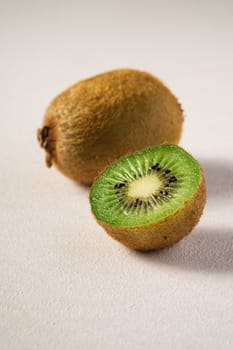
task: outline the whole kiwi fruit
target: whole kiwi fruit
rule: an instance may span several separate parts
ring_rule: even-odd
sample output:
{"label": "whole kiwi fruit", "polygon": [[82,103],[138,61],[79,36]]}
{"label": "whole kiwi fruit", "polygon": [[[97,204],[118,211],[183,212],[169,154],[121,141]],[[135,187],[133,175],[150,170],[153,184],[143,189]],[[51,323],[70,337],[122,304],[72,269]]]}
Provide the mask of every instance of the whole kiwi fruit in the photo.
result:
{"label": "whole kiwi fruit", "polygon": [[54,99],[46,110],[42,128],[37,132],[39,143],[46,151],[46,163],[48,167],[54,165],[65,175],[78,182],[90,185],[100,172],[114,161],[127,154],[147,147],[164,143],[178,143],[181,135],[183,119],[181,106],[170,90],[157,78],[146,72],[130,69],[119,69],[97,75],[89,79],[83,80],[75,84],[63,92]]}
{"label": "whole kiwi fruit", "polygon": [[206,187],[203,172],[198,162],[188,153],[183,149],[175,145],[166,144],[155,147],[151,147],[127,156],[117,161],[103,171],[97,178],[91,188],[90,195],[90,202],[93,214],[98,222],[106,231],[112,237],[130,248],[138,250],[151,250],[163,248],[179,241],[190,232],[198,222],[205,206],[206,198]]}

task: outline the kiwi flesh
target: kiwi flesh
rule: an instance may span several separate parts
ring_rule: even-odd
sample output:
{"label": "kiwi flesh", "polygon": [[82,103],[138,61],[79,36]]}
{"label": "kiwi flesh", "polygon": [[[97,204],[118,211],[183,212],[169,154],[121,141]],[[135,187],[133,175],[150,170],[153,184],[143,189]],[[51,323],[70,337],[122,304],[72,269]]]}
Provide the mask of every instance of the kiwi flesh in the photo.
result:
{"label": "kiwi flesh", "polygon": [[37,131],[38,139],[41,146],[46,151],[46,163],[48,167],[55,165],[62,173],[75,181],[89,185],[102,170],[116,160],[129,153],[151,146],[158,145],[162,143],[178,143],[181,135],[183,119],[183,115],[181,107],[175,96],[160,80],[148,73],[131,69],[119,69],[97,75],[91,78],[78,82],[63,92],[53,100],[47,109],[44,118],[42,128]]}
{"label": "kiwi flesh", "polygon": [[146,149],[129,155],[119,160],[103,171],[97,178],[91,188],[90,195],[90,202],[93,213],[98,222],[106,231],[112,237],[130,248],[138,250],[151,250],[163,248],[177,242],[189,233],[199,221],[206,202],[206,191],[205,182],[202,170],[199,164],[192,156],[179,146],[168,144],[155,147],[150,147]]}

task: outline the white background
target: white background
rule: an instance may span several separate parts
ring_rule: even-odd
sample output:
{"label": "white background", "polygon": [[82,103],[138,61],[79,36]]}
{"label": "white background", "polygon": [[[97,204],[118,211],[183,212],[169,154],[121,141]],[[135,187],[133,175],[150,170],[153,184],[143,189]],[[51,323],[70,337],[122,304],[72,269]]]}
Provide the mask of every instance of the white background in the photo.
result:
{"label": "white background", "polygon": [[[0,0],[0,166],[0,350],[101,350],[173,349],[177,350],[200,349],[233,350],[233,103],[233,1],[136,1],[24,1]],[[190,236],[171,248],[148,254],[131,251],[109,238],[93,219],[88,202],[88,189],[72,182],[53,169],[48,170],[44,163],[44,154],[37,144],[36,129],[40,127],[44,111],[51,99],[67,87],[79,80],[107,70],[120,67],[131,67],[148,71],[158,76],[169,86],[182,103],[186,116],[181,144],[201,162],[205,172],[208,189],[208,201],[202,220]]]}

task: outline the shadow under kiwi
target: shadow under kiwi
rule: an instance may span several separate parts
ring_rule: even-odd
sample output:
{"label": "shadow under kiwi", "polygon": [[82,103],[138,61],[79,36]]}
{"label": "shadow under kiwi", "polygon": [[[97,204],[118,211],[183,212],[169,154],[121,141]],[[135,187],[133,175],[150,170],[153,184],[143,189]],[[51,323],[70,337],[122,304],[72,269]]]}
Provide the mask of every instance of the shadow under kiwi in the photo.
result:
{"label": "shadow under kiwi", "polygon": [[208,200],[225,199],[233,198],[233,162],[227,161],[223,161],[218,159],[214,160],[204,159],[200,159],[200,163],[203,169],[206,181],[207,191]]}
{"label": "shadow under kiwi", "polygon": [[92,184],[89,185],[76,182],[72,180],[72,183],[74,187],[75,188],[84,193],[89,194]]}
{"label": "shadow under kiwi", "polygon": [[233,228],[214,228],[209,227],[205,228],[198,228],[193,231],[194,232],[176,244],[170,247],[156,251],[146,252],[134,252],[138,257],[151,263],[161,264],[167,264],[190,270],[203,271],[214,273],[216,272],[221,273],[233,272]]}

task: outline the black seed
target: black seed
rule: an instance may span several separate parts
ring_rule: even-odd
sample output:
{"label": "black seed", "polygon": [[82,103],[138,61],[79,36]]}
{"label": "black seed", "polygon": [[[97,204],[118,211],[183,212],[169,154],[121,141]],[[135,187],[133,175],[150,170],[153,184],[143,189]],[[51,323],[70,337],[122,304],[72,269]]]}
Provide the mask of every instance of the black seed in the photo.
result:
{"label": "black seed", "polygon": [[162,169],[159,167],[155,170],[158,172]]}
{"label": "black seed", "polygon": [[163,197],[165,195],[165,191],[160,191],[160,193]]}
{"label": "black seed", "polygon": [[143,200],[139,200],[138,203],[139,206],[141,206],[143,202],[141,201]]}
{"label": "black seed", "polygon": [[168,194],[168,192],[167,191],[163,191],[163,196],[167,196]]}
{"label": "black seed", "polygon": [[138,198],[133,202],[133,206],[136,208],[138,205],[139,198],[138,200]]}
{"label": "black seed", "polygon": [[152,170],[156,170],[159,165],[159,163],[154,164],[156,165],[151,166],[151,168]]}
{"label": "black seed", "polygon": [[167,183],[165,184],[165,188],[170,187],[170,185],[171,184]]}
{"label": "black seed", "polygon": [[166,191],[160,191],[160,192],[163,196],[167,196],[168,194],[168,192]]}
{"label": "black seed", "polygon": [[176,182],[177,180],[178,179],[174,176],[172,176],[169,180],[170,184],[172,182]]}
{"label": "black seed", "polygon": [[114,188],[117,189],[119,189],[126,186],[125,183],[117,183],[119,184],[115,184]]}
{"label": "black seed", "polygon": [[167,174],[171,172],[171,170],[167,169],[166,171],[165,169],[165,174]]}
{"label": "black seed", "polygon": [[160,191],[160,194],[164,196],[167,196],[168,194],[168,192],[166,191]]}

